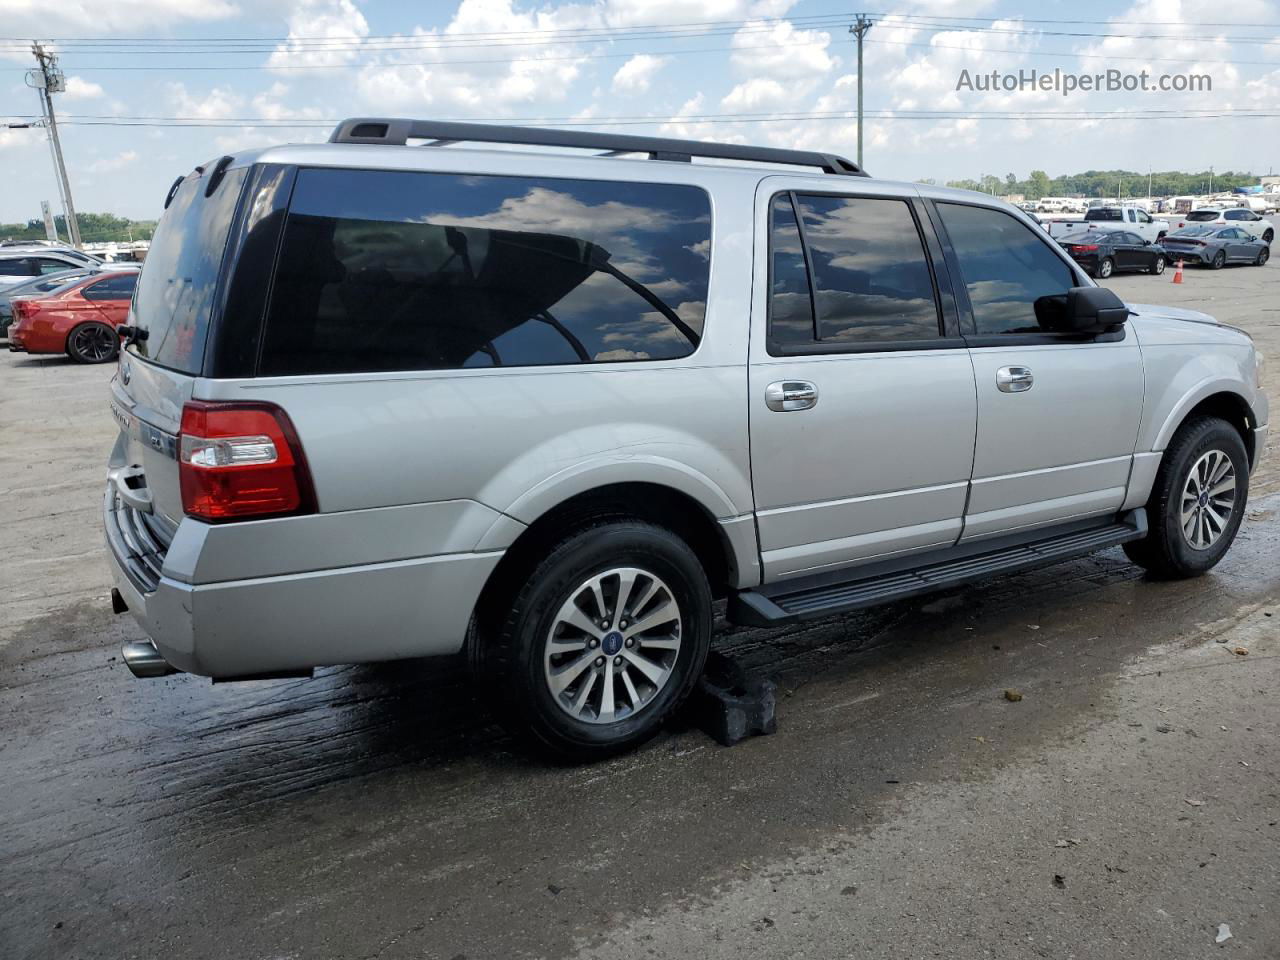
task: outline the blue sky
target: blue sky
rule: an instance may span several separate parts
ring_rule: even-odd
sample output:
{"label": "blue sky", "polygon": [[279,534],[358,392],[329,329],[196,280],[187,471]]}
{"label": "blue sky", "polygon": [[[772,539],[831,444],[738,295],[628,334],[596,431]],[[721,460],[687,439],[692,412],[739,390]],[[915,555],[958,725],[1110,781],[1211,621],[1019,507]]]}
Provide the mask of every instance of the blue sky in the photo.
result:
{"label": "blue sky", "polygon": [[[856,60],[846,26],[857,7],[814,0],[572,0],[532,3],[504,0],[418,3],[328,0],[0,0],[0,30],[6,37],[55,39],[69,89],[55,98],[78,209],[154,218],[172,178],[210,157],[275,142],[325,139],[331,120],[375,114],[500,121],[535,119],[636,132],[822,149],[855,155],[855,123],[838,115],[856,106]],[[960,0],[899,4],[881,0],[866,47],[866,168],[877,177],[947,179],[1043,169],[1053,175],[1089,169],[1280,169],[1280,5],[1272,0],[1136,0],[1024,3]],[[960,71],[1014,73],[1031,69],[1093,74],[1106,70],[1210,76],[1212,92],[956,91]],[[0,221],[39,216],[39,199],[57,200],[47,144],[41,131],[0,129]],[[39,110],[22,72],[34,61],[21,43],[0,42],[0,109],[12,123]],[[1046,119],[1008,118],[1029,111]]]}

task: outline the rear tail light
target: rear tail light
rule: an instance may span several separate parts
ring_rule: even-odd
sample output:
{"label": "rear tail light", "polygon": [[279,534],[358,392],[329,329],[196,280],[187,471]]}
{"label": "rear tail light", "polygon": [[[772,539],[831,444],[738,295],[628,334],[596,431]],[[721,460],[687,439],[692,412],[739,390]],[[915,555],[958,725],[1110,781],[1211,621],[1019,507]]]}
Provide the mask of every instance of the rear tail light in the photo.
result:
{"label": "rear tail light", "polygon": [[1073,252],[1095,252],[1099,249],[1099,245],[1095,244],[1076,244],[1071,247]]}
{"label": "rear tail light", "polygon": [[33,301],[19,299],[15,299],[12,302],[14,316],[20,319],[29,319],[39,312],[40,308],[37,302]]}
{"label": "rear tail light", "polygon": [[184,406],[179,444],[180,487],[185,514],[212,522],[316,512],[316,502],[309,470],[293,425],[283,410],[269,403],[215,403],[191,401]]}

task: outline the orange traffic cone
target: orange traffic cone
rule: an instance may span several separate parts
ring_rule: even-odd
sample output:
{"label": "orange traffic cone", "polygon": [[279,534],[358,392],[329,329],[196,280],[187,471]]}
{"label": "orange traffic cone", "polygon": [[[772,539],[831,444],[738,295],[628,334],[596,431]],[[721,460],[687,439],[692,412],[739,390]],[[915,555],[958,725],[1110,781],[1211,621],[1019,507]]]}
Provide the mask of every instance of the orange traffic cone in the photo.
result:
{"label": "orange traffic cone", "polygon": [[1177,261],[1175,273],[1173,279],[1174,284],[1183,284],[1183,262],[1181,258]]}

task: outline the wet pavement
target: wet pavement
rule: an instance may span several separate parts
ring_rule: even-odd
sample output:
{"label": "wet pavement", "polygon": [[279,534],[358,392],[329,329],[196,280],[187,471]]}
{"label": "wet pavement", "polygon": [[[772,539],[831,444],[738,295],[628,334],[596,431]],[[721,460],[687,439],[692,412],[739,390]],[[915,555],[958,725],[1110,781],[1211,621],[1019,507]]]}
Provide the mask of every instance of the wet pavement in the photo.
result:
{"label": "wet pavement", "polygon": [[[758,673],[779,679],[779,734],[727,749],[678,724],[635,754],[588,767],[550,767],[522,756],[482,709],[486,690],[466,684],[458,663],[416,662],[320,670],[316,679],[220,685],[188,676],[136,682],[118,660],[118,644],[139,635],[129,618],[111,616],[96,511],[113,426],[104,404],[108,370],[0,354],[3,615],[0,626],[0,958],[387,958],[787,956],[828,957],[1194,957],[1225,948],[1247,957],[1280,957],[1280,715],[1275,692],[1280,674],[1280,472],[1274,455],[1262,468],[1238,543],[1213,575],[1176,585],[1146,581],[1118,550],[1010,579],[784,631],[721,628],[716,643]],[[1163,278],[1121,277],[1110,284],[1131,300],[1184,303],[1250,329],[1268,354],[1280,359],[1280,266],[1253,271],[1191,272],[1181,288]],[[1225,921],[1234,937],[1219,949],[1213,937]],[[1266,374],[1278,398],[1276,361]]]}

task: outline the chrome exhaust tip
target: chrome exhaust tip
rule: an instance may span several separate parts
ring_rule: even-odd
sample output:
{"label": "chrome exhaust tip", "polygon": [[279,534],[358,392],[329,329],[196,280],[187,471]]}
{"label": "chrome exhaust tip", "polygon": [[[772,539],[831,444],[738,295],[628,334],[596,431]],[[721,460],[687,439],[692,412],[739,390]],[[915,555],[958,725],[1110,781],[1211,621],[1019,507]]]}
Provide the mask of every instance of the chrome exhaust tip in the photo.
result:
{"label": "chrome exhaust tip", "polygon": [[161,677],[180,672],[164,659],[151,640],[129,642],[121,648],[121,656],[133,676],[140,679]]}

